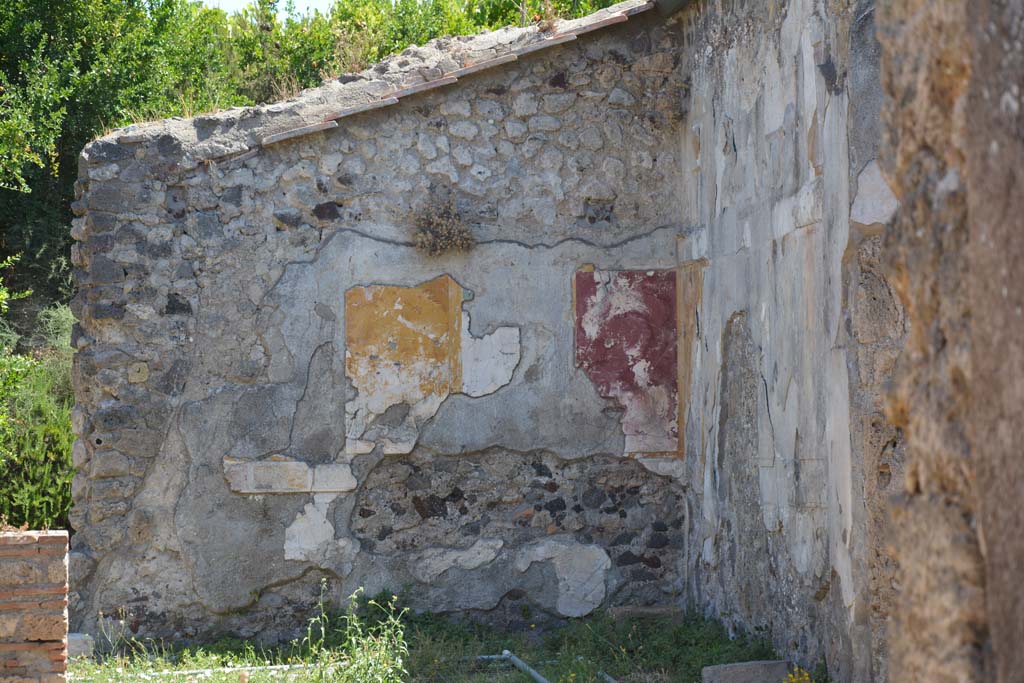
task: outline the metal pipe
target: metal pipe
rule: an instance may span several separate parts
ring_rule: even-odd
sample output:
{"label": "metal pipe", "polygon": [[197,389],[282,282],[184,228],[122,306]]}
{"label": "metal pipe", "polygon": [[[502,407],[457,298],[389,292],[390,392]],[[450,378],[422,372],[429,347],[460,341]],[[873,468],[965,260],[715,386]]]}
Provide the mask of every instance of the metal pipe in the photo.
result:
{"label": "metal pipe", "polygon": [[498,655],[481,655],[474,658],[478,661],[507,661],[508,657],[504,654]]}
{"label": "metal pipe", "polygon": [[537,683],[551,683],[546,679],[522,660],[506,649],[502,654],[517,668],[528,675]]}

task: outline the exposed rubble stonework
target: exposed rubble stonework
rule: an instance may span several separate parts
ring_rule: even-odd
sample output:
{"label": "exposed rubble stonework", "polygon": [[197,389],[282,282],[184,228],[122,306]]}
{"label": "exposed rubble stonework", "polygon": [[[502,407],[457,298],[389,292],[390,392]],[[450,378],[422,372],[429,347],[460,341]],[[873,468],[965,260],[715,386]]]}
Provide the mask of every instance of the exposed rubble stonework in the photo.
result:
{"label": "exposed rubble stonework", "polygon": [[1018,681],[1024,668],[1024,592],[1024,509],[1019,502],[1024,489],[1022,368],[1024,243],[1021,239],[1021,218],[1024,201],[1024,114],[1020,97],[1024,84],[1024,4],[994,0],[901,1],[887,3],[880,18],[887,141],[882,163],[903,205],[884,239],[893,282],[906,308],[908,335],[889,409],[894,422],[907,431],[906,472],[894,510],[900,593],[892,635],[892,680],[952,682]]}
{"label": "exposed rubble stonework", "polygon": [[[671,16],[632,0],[542,34],[532,27],[437,41],[279,104],[132,126],[93,142],[83,151],[76,206],[75,463],[71,612],[75,630],[93,630],[98,613],[127,609],[138,635],[192,638],[227,632],[266,639],[291,637],[317,601],[321,577],[337,600],[357,589],[403,591],[413,607],[517,624],[528,614],[551,619],[578,617],[607,606],[677,604],[718,616],[734,629],[763,630],[781,652],[810,667],[824,658],[837,681],[884,680],[894,567],[883,547],[889,524],[879,510],[902,474],[902,435],[882,418],[882,389],[903,339],[904,317],[884,274],[882,233],[899,205],[875,163],[881,96],[873,7],[865,2],[696,3]],[[472,249],[429,257],[414,246],[415,216],[451,202],[476,239]]]}

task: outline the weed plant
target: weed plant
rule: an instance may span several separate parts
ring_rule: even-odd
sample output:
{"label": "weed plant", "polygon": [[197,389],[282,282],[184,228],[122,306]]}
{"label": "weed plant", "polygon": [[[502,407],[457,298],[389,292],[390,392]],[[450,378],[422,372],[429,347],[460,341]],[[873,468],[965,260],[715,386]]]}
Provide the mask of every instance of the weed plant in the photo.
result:
{"label": "weed plant", "polygon": [[397,597],[359,601],[360,590],[350,596],[347,610],[333,618],[325,607],[324,596],[326,585],[322,584],[318,614],[308,622],[306,634],[301,643],[300,659],[311,664],[310,681],[317,683],[399,683],[406,678],[405,666],[409,651],[406,643],[402,618],[405,612],[396,608]]}
{"label": "weed plant", "polygon": [[44,310],[38,317],[37,329],[27,353],[14,352],[18,337],[7,327],[0,331],[0,514],[13,526],[27,525],[32,528],[67,528],[71,499],[70,490],[73,473],[71,450],[73,439],[70,422],[72,404],[70,331],[73,320],[68,307],[59,305]]}

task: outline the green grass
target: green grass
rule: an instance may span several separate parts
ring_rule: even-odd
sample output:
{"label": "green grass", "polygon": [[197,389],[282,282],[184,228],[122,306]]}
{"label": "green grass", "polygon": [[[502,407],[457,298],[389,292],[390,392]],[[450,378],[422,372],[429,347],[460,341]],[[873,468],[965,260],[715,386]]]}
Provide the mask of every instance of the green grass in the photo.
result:
{"label": "green grass", "polygon": [[509,632],[429,615],[413,615],[398,609],[393,601],[379,600],[354,602],[348,611],[332,615],[323,612],[311,621],[305,637],[284,648],[264,650],[238,640],[225,640],[206,647],[183,648],[146,646],[136,642],[119,642],[115,653],[93,660],[77,660],[70,665],[71,680],[107,683],[135,680],[237,683],[243,679],[238,667],[293,665],[293,670],[247,670],[248,682],[289,681],[300,683],[530,683],[528,677],[505,662],[477,662],[476,657],[511,650],[553,683],[601,683],[600,670],[623,683],[693,683],[700,680],[700,669],[711,664],[774,658],[774,652],[765,640],[742,636],[731,640],[721,623],[697,615],[616,620],[603,614],[541,633],[535,630]]}
{"label": "green grass", "polygon": [[357,600],[355,595],[346,610],[334,613],[322,608],[308,623],[305,636],[285,648],[264,649],[240,640],[223,640],[206,647],[179,647],[124,639],[117,621],[100,619],[109,626],[102,629],[99,646],[108,653],[95,658],[72,661],[68,667],[71,680],[110,683],[132,680],[147,681],[200,681],[218,683],[289,681],[300,683],[398,683],[405,680],[405,667],[408,651],[404,633],[404,612],[397,609],[395,601]]}
{"label": "green grass", "polygon": [[697,615],[681,615],[677,618],[661,617],[632,618],[616,620],[603,613],[586,619],[573,620],[563,627],[541,634],[531,632],[508,633],[477,626],[454,624],[441,618],[425,616],[413,619],[408,630],[410,645],[410,681],[467,683],[481,681],[524,682],[530,680],[512,667],[473,663],[475,655],[496,654],[508,649],[527,662],[553,683],[601,683],[597,672],[602,671],[623,682],[691,683],[700,680],[701,668],[713,664],[773,658],[775,653],[765,640],[743,636],[731,640],[720,622]]}

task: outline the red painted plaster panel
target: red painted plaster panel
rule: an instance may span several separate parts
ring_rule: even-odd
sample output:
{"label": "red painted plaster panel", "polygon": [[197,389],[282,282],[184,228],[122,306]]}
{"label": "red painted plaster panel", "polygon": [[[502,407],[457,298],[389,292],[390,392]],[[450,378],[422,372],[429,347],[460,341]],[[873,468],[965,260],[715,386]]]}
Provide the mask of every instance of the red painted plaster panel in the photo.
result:
{"label": "red painted plaster panel", "polygon": [[642,271],[597,271],[588,269],[575,272],[575,362],[589,377],[602,397],[614,399],[622,406],[626,453],[633,454],[677,453],[679,449],[677,275],[674,270]]}

